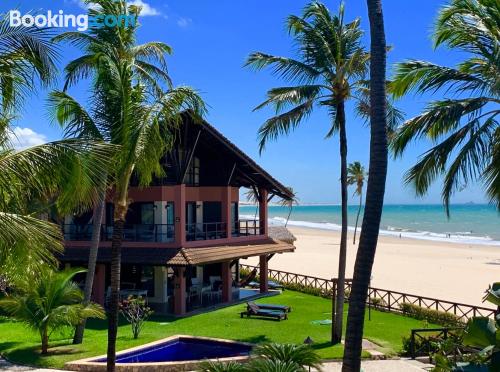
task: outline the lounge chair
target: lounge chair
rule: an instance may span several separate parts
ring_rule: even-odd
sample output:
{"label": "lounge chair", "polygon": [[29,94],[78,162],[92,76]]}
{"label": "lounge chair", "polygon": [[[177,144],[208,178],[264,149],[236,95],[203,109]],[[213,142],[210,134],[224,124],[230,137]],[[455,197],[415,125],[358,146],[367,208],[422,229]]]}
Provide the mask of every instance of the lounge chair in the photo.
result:
{"label": "lounge chair", "polygon": [[286,312],[279,310],[275,310],[263,309],[258,306],[254,303],[247,303],[247,310],[240,313],[241,319],[246,315],[247,317],[254,316],[264,317],[269,318],[273,318],[279,321],[283,319],[288,319],[288,316]]}
{"label": "lounge chair", "polygon": [[247,304],[247,308],[249,308],[250,304],[257,306],[261,309],[270,310],[275,310],[284,312],[288,313],[292,310],[290,306],[285,305],[269,304],[264,304],[258,303],[260,304],[256,304],[253,302],[248,302]]}
{"label": "lounge chair", "polygon": [[[279,289],[284,291],[285,289],[283,285],[277,282],[270,280],[269,279],[268,284],[269,289],[275,290]],[[255,281],[251,281],[253,282],[248,283],[248,287],[249,286],[252,288],[258,288],[260,287],[260,283]]]}

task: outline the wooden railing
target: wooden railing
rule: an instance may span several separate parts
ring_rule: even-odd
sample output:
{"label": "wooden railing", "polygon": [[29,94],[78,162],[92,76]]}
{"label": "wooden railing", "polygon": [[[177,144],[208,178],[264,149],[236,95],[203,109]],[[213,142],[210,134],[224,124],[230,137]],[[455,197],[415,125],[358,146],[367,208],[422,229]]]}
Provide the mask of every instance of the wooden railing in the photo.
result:
{"label": "wooden railing", "polygon": [[[455,314],[459,320],[464,322],[473,317],[479,316],[488,317],[494,317],[495,309],[465,304],[439,299],[383,289],[371,287],[369,287],[369,298],[367,303],[373,302],[374,297],[382,300],[377,302],[376,307],[382,309],[393,312],[402,313],[400,305],[404,303],[413,304],[425,308]],[[319,289],[322,295],[330,297],[335,290],[337,282],[337,278],[329,279],[270,269],[268,269],[268,278],[284,284],[297,284],[313,288]],[[352,285],[352,279],[346,279],[345,285],[346,297],[347,301]],[[240,267],[252,270],[259,267],[241,264]]]}

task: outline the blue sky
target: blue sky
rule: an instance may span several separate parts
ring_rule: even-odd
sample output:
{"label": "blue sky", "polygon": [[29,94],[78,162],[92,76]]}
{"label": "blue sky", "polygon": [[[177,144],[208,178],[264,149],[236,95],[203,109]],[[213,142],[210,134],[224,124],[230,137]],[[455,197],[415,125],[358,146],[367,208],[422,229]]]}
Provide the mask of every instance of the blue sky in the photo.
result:
{"label": "blue sky", "polygon": [[[141,17],[141,26],[138,36],[140,42],[155,40],[166,42],[173,47],[174,53],[168,60],[170,73],[175,84],[191,85],[200,91],[210,108],[207,119],[243,150],[283,183],[294,188],[302,202],[340,203],[338,138],[323,139],[329,127],[326,112],[316,112],[297,130],[288,137],[269,144],[265,152],[259,157],[257,145],[257,129],[273,113],[269,111],[252,112],[252,108],[263,100],[266,90],[283,83],[266,71],[256,73],[242,67],[246,57],[255,50],[286,56],[293,55],[292,43],[285,30],[283,20],[290,14],[299,14],[306,2],[295,0],[210,1],[190,0],[161,1],[157,0],[134,0],[143,4],[148,16]],[[409,58],[421,59],[452,66],[460,57],[457,53],[442,49],[434,51],[429,37],[437,11],[446,1],[432,0],[384,0],[387,41],[393,48],[389,55],[389,73],[393,63]],[[386,198],[386,203],[440,203],[440,182],[436,184],[425,198],[416,199],[411,189],[402,185],[403,174],[430,144],[421,143],[411,146],[402,159],[390,160]],[[17,123],[19,136],[28,143],[58,139],[61,131],[55,126],[50,124],[45,106],[47,91],[41,91],[29,99]],[[368,164],[369,130],[348,105],[348,160]],[[62,9],[66,13],[84,13],[79,0],[9,0],[1,2],[0,11],[5,12],[11,9],[51,11]],[[368,30],[366,4],[361,0],[346,0],[346,21],[360,16],[363,29]],[[419,113],[429,96],[410,96],[398,102],[398,106],[410,117]],[[462,203],[472,201],[478,203],[485,201],[481,187],[474,184],[454,197],[453,202]],[[79,54],[78,50],[63,46],[60,67]],[[70,92],[84,102],[87,90],[83,86]],[[327,0],[326,4],[332,11],[339,7],[339,0]],[[367,33],[364,38],[367,46],[369,42]]]}

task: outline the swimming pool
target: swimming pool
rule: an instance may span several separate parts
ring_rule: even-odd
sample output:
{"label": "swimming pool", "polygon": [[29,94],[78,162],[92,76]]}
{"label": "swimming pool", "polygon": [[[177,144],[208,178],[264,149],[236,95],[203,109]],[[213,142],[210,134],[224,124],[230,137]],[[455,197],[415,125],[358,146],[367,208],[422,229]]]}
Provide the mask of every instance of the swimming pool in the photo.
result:
{"label": "swimming pool", "polygon": [[[245,361],[249,356],[253,345],[228,340],[178,335],[130,349],[117,353],[117,359],[116,370],[124,372],[129,371],[148,371],[163,372],[192,370],[201,362],[205,360],[234,361]],[[76,371],[104,371],[106,367],[106,355],[98,357],[89,358],[67,363],[66,368]]]}

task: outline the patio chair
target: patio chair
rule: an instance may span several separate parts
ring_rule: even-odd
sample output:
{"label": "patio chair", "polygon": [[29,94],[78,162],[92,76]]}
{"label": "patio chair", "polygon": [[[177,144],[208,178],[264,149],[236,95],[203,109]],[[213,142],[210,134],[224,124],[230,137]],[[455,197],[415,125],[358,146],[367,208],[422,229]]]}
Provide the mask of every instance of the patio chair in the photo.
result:
{"label": "patio chair", "polygon": [[253,302],[249,302],[247,303],[247,307],[248,309],[250,305],[254,305],[260,308],[260,309],[271,310],[282,311],[287,313],[291,312],[292,309],[291,306],[284,305],[270,304],[260,304],[262,303],[257,304]]}
{"label": "patio chair", "polygon": [[258,306],[254,303],[248,303],[246,311],[239,313],[242,319],[245,315],[248,317],[253,316],[257,316],[267,318],[271,318],[275,319],[279,321],[283,319],[285,320],[289,318],[286,312],[278,310],[273,310],[263,309]]}
{"label": "patio chair", "polygon": [[[268,284],[269,289],[274,290],[279,290],[277,289],[284,291],[285,289],[283,285],[275,281],[270,280],[269,279]],[[251,282],[247,284],[252,288],[259,288],[260,284],[260,283],[255,281],[251,281]]]}

